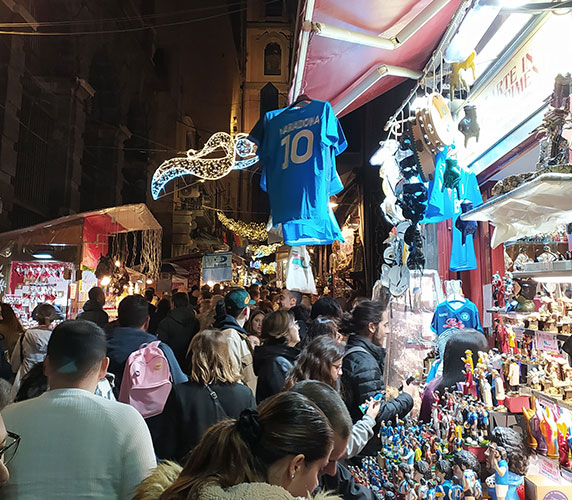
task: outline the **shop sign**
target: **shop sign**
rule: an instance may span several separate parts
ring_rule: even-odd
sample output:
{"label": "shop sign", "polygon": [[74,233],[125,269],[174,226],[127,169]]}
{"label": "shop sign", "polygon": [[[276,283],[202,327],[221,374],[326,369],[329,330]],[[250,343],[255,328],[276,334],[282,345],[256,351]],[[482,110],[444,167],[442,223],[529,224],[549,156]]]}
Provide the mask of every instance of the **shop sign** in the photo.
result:
{"label": "shop sign", "polygon": [[[563,74],[572,71],[572,44],[566,42],[572,30],[571,16],[557,16],[551,15],[521,46],[516,52],[488,82],[471,97],[471,104],[477,105],[477,116],[480,127],[480,135],[478,143],[472,137],[465,149],[463,135],[458,131],[456,139],[458,157],[464,164],[468,165],[493,146],[542,107],[552,92],[555,78],[559,73]],[[509,150],[499,153],[505,155]],[[459,119],[464,114],[461,110]]]}
{"label": "shop sign", "polygon": [[536,345],[537,349],[546,352],[555,352],[555,353],[559,352],[557,340],[555,334],[542,332],[538,331],[536,334]]}
{"label": "shop sign", "polygon": [[232,281],[232,252],[222,252],[220,253],[208,254],[203,256],[202,267],[202,278],[204,282],[212,281],[213,282],[225,282]]}
{"label": "shop sign", "polygon": [[541,474],[550,479],[558,482],[560,479],[560,469],[558,464],[545,457],[541,455],[537,455],[539,462],[539,467]]}

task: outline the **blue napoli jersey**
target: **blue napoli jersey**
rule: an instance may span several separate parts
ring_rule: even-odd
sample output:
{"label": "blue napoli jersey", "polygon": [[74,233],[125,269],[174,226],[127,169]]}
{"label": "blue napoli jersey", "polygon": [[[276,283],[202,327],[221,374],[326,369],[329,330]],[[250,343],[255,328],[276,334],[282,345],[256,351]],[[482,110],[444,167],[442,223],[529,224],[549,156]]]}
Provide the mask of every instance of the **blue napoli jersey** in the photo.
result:
{"label": "blue napoli jersey", "polygon": [[268,192],[273,222],[276,224],[303,219],[329,220],[328,205],[329,197],[341,191],[343,186],[335,168],[335,156],[345,150],[347,143],[340,125],[329,103],[324,101],[313,100],[307,105],[297,108],[286,108],[268,112],[263,119],[258,122],[250,134],[250,138],[258,145],[258,153],[263,166],[261,188]]}
{"label": "blue napoli jersey", "polygon": [[464,246],[462,243],[462,233],[456,228],[455,223],[457,219],[461,214],[461,202],[464,200],[470,200],[475,208],[483,203],[482,198],[477,179],[475,173],[463,167],[461,171],[459,188],[460,190],[460,200],[454,195],[454,211],[452,229],[452,246],[450,264],[450,270],[455,272],[460,271],[477,269],[477,265],[474,247],[473,235],[468,235]]}
{"label": "blue napoli jersey", "polygon": [[473,328],[483,332],[481,324],[478,310],[475,304],[466,298],[461,308],[453,308],[448,301],[444,301],[436,307],[431,324],[431,329],[439,336],[445,331],[449,329],[454,329]]}

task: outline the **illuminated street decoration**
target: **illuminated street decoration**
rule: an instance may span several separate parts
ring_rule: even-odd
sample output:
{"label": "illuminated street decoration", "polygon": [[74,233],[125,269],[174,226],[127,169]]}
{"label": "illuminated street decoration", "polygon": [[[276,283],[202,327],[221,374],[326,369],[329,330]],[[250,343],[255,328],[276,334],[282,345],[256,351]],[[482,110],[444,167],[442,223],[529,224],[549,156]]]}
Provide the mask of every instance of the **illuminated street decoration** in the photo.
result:
{"label": "illuminated street decoration", "polygon": [[261,271],[264,275],[271,274],[276,274],[277,263],[276,262],[272,262],[267,264],[266,263],[262,263],[258,266],[255,265],[254,267]]}
{"label": "illuminated street decoration", "polygon": [[281,242],[269,245],[247,245],[247,251],[253,252],[253,259],[259,259],[273,254],[284,244]]}
{"label": "illuminated street decoration", "polygon": [[[247,139],[247,134],[237,134],[235,138],[224,132],[218,132],[211,136],[200,151],[189,149],[184,157],[176,157],[163,162],[154,173],[151,184],[151,192],[153,199],[157,200],[167,183],[176,178],[186,175],[192,175],[207,180],[216,180],[226,176],[232,169],[243,169],[253,165],[257,162],[258,158],[255,154],[255,145]],[[221,149],[225,156],[214,158],[207,157]]]}
{"label": "illuminated street decoration", "polygon": [[268,237],[268,233],[266,229],[266,223],[246,223],[241,221],[237,221],[228,217],[223,213],[219,211],[217,214],[218,219],[225,227],[239,236],[254,241],[265,241]]}

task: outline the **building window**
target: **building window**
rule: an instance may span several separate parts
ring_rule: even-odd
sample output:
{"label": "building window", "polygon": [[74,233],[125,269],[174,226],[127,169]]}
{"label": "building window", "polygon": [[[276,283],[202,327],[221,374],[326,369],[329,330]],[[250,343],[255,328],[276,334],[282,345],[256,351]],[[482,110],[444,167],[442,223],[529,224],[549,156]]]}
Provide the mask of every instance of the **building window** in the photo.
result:
{"label": "building window", "polygon": [[265,113],[269,111],[274,110],[278,108],[278,90],[272,83],[268,83],[260,90],[260,118],[264,117]]}
{"label": "building window", "polygon": [[281,17],[283,14],[283,4],[282,0],[265,0],[265,17]]}
{"label": "building window", "polygon": [[264,50],[264,75],[268,75],[273,76],[281,75],[281,46],[277,43],[273,42],[268,44],[267,44]]}

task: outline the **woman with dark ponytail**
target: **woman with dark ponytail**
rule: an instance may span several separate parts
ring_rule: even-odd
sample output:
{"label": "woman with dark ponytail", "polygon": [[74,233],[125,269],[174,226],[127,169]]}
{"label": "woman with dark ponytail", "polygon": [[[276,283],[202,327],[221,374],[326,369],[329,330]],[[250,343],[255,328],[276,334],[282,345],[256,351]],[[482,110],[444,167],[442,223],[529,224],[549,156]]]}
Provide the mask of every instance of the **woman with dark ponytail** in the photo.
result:
{"label": "woman with dark ponytail", "polygon": [[[218,423],[209,429],[192,452],[183,470],[176,481],[160,496],[160,500],[222,500],[226,499],[247,500],[265,499],[270,500],[292,500],[296,497],[308,497],[318,484],[318,474],[328,463],[333,446],[333,434],[327,419],[319,408],[303,395],[291,392],[283,392],[267,399],[260,405],[259,410],[244,410],[238,420],[228,419]],[[321,494],[320,498],[337,498]]]}
{"label": "woman with dark ponytail", "polygon": [[[359,408],[360,404],[384,391],[384,384],[383,380],[385,356],[385,343],[387,327],[387,309],[388,300],[381,302],[365,300],[357,304],[350,314],[345,315],[342,321],[340,331],[349,335],[343,360],[342,387],[343,396],[349,412],[354,423],[360,420],[363,416]],[[410,394],[403,393],[392,400],[383,402],[376,419],[377,424],[374,428],[374,436],[366,445],[362,452],[365,455],[376,455],[381,448],[381,441],[376,437],[381,421],[394,421],[397,417],[402,418],[413,409],[413,400]]]}

